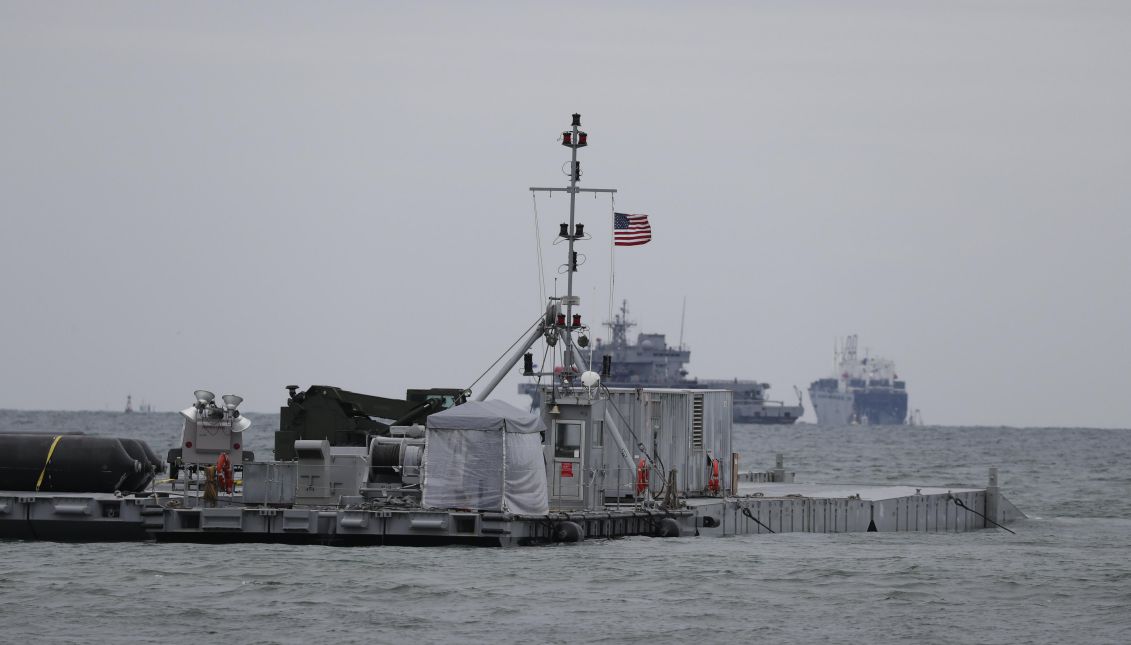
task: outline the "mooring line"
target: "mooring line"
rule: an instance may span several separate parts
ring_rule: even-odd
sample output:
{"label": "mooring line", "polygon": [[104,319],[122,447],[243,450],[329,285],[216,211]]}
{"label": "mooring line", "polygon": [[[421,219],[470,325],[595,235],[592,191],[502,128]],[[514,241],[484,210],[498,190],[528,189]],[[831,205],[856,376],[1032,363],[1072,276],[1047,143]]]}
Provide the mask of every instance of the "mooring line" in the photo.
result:
{"label": "mooring line", "polygon": [[1012,534],[1016,534],[1014,531],[998,523],[979,512],[966,506],[962,500],[953,495],[948,493],[948,499],[952,500],[957,506],[982,518],[986,521]]}
{"label": "mooring line", "polygon": [[777,533],[770,528],[770,527],[763,523],[754,516],[750,511],[748,507],[742,506],[742,511],[744,515],[766,530],[770,533]]}

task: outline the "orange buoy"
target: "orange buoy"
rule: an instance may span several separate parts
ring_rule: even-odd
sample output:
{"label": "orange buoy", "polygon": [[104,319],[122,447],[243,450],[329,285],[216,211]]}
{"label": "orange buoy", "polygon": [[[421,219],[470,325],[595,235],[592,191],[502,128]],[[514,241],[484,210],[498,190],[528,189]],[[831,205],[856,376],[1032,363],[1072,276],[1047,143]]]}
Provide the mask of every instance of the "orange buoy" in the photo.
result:
{"label": "orange buoy", "polygon": [[650,470],[645,459],[641,458],[637,467],[637,483],[636,490],[638,495],[643,494],[648,488],[650,476]]}

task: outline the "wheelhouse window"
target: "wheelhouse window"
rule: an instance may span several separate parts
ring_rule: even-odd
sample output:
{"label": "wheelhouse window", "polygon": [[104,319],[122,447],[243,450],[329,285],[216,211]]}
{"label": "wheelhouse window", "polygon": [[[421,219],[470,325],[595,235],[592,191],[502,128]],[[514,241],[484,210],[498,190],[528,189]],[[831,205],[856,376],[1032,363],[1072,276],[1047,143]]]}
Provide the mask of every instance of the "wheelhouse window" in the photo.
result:
{"label": "wheelhouse window", "polygon": [[560,458],[580,458],[582,427],[581,422],[556,422],[555,457]]}

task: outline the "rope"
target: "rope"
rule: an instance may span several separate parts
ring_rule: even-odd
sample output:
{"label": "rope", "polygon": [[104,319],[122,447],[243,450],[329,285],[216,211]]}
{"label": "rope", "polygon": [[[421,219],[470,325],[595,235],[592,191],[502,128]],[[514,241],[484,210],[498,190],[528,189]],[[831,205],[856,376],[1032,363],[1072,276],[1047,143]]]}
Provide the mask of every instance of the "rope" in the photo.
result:
{"label": "rope", "polygon": [[464,389],[469,391],[489,372],[501,361],[508,355],[510,351],[522,341],[526,337],[527,333],[542,321],[542,315],[525,330],[521,334],[502,355],[501,355],[468,387]]}
{"label": "rope", "polygon": [[982,518],[996,527],[1000,528],[1012,534],[1016,534],[1014,531],[998,523],[979,512],[966,506],[962,500],[949,493],[948,494],[948,499],[953,501],[957,506]]}
{"label": "rope", "polygon": [[746,517],[750,519],[770,533],[776,533],[776,532],[756,518],[750,511],[748,507],[744,506],[742,508],[742,512]]}
{"label": "rope", "polygon": [[36,483],[35,491],[39,492],[41,486],[44,480],[47,468],[50,463],[55,450],[63,435],[57,435],[54,439],[50,447],[43,467]]}
{"label": "rope", "polygon": [[611,205],[611,214],[610,259],[610,263],[609,267],[610,273],[610,281],[607,320],[613,321],[614,294],[615,278],[615,193],[610,193]]}
{"label": "rope", "polygon": [[535,231],[537,261],[539,277],[539,312],[544,307],[546,302],[545,293],[544,263],[541,245],[540,220],[537,209],[536,192],[531,192],[533,204]]}

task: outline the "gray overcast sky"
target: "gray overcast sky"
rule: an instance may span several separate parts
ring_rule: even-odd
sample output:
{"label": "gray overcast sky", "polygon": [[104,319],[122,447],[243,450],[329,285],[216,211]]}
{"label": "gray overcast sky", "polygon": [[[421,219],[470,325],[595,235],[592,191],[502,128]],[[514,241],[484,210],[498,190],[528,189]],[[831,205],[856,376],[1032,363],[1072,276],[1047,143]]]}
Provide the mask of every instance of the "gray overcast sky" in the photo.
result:
{"label": "gray overcast sky", "polygon": [[[119,409],[129,392],[163,410],[183,407],[197,387],[242,394],[249,410],[270,410],[284,402],[284,384],[325,383],[393,397],[407,387],[468,385],[524,329],[540,309],[530,185],[560,185],[567,151],[554,140],[577,110],[592,142],[582,153],[585,186],[618,188],[617,208],[651,215],[656,240],[648,246],[616,250],[617,286],[644,330],[679,335],[681,298],[687,297],[686,333],[693,376],[767,379],[781,398],[831,371],[832,338],[858,332],[862,345],[895,361],[927,423],[1131,426],[1131,259],[1131,4],[1120,2],[898,2],[616,3],[3,3],[0,7],[0,302],[0,408]],[[584,198],[579,213],[593,235],[578,282],[588,323],[607,316],[609,201]],[[538,202],[544,236],[551,239],[568,203],[560,197]],[[563,247],[545,244],[547,276],[555,276]],[[519,402],[512,376],[498,393]]]}

